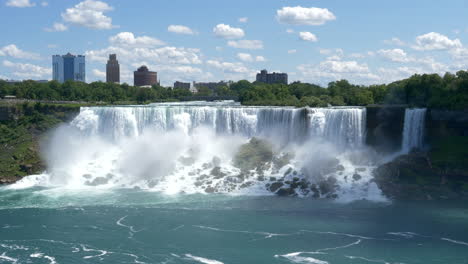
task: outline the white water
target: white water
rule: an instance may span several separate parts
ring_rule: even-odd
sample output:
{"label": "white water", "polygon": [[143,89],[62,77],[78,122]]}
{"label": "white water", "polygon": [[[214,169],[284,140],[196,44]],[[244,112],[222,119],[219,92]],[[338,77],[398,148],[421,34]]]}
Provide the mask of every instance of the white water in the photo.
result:
{"label": "white water", "polygon": [[[49,169],[44,175],[27,177],[11,188],[28,187],[34,185],[59,186],[68,188],[139,188],[164,192],[169,194],[207,192],[259,195],[271,194],[267,186],[279,179],[292,182],[295,177],[315,184],[331,179],[332,192],[343,201],[360,199],[383,200],[382,194],[373,181],[372,172],[375,156],[364,147],[366,108],[330,108],[298,109],[286,107],[243,107],[233,103],[199,103],[169,103],[144,106],[106,107],[83,107],[80,113],[69,125],[57,129],[45,154]],[[271,163],[262,169],[243,172],[233,165],[233,160],[241,145],[247,143],[251,137],[264,138],[273,144],[274,151],[279,156],[291,152],[294,156],[290,161],[278,167]],[[296,188],[295,193],[301,196],[313,195],[311,191],[302,191]],[[320,196],[325,196],[327,192],[320,190]],[[212,172],[214,168],[218,168],[218,174]]]}
{"label": "white water", "polygon": [[406,109],[405,114],[404,128],[403,132],[402,149],[402,153],[406,154],[414,150],[418,150],[423,148],[424,138],[424,131],[426,112],[425,107],[420,109]]}

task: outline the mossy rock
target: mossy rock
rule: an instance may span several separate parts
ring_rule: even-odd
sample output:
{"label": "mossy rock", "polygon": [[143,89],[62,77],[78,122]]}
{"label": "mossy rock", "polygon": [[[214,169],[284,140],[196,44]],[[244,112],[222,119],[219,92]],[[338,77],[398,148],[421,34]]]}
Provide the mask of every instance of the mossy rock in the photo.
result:
{"label": "mossy rock", "polygon": [[234,158],[234,165],[244,171],[247,171],[255,169],[259,170],[266,167],[267,163],[271,162],[274,156],[273,149],[272,145],[268,142],[254,137],[246,144],[242,145],[237,153]]}

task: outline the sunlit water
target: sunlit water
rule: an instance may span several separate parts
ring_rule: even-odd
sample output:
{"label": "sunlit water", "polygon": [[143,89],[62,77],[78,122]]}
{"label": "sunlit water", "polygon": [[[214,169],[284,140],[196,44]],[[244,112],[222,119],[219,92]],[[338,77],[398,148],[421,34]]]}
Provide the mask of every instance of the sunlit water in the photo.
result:
{"label": "sunlit water", "polygon": [[344,204],[326,200],[315,200],[303,198],[260,197],[215,195],[167,195],[137,190],[77,190],[35,188],[22,190],[11,190],[1,187],[0,195],[0,263],[234,263],[409,263],[429,263],[458,264],[468,263],[468,205],[452,202],[407,202],[379,203],[362,201]]}

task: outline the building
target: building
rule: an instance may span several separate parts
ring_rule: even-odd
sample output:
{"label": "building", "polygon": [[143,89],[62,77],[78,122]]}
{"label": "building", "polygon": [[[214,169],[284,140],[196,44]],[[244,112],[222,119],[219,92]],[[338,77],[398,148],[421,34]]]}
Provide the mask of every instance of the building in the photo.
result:
{"label": "building", "polygon": [[106,68],[106,82],[111,83],[120,83],[120,66],[118,61],[116,58],[116,54],[110,54],[109,56],[109,60],[107,61]]}
{"label": "building", "polygon": [[281,83],[282,84],[288,84],[288,75],[285,73],[275,73],[277,72],[270,73],[269,74],[267,70],[262,70],[261,72],[256,75],[256,80],[257,82],[261,82],[269,84]]}
{"label": "building", "polygon": [[198,91],[200,87],[205,87],[211,90],[212,91],[216,91],[217,88],[227,86],[225,87],[229,87],[233,82],[232,81],[224,82],[226,81],[222,81],[218,82],[202,82],[196,83],[198,82],[193,82],[193,87]]}
{"label": "building", "polygon": [[147,67],[143,65],[136,70],[138,71],[134,71],[134,86],[145,87],[150,87],[154,85],[158,84],[157,77],[157,72],[155,72],[149,71]]}
{"label": "building", "polygon": [[85,61],[85,56],[81,55],[76,56],[69,53],[65,55],[52,55],[53,73],[53,79],[61,83],[69,80],[85,82],[86,78]]}
{"label": "building", "polygon": [[173,87],[175,88],[182,89],[190,90],[191,86],[191,84],[190,83],[186,83],[177,81],[175,82]]}

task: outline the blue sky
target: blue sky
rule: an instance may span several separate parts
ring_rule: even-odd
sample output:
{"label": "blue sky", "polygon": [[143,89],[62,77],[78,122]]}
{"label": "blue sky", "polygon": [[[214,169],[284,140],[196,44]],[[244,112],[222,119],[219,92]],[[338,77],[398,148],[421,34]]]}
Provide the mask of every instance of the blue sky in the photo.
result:
{"label": "blue sky", "polygon": [[344,78],[358,84],[386,83],[418,73],[444,73],[468,68],[468,22],[466,15],[468,4],[467,0],[434,1],[412,0],[377,1],[373,0],[248,0],[227,1],[213,0],[131,0],[66,0],[0,0],[0,79],[51,79],[51,55],[70,53],[86,55],[87,69],[87,81],[105,80],[105,62],[109,53],[116,53],[121,64],[122,80],[133,84],[133,70],[143,64],[158,72],[162,85],[170,85],[177,80],[182,81],[253,80],[257,71],[264,68],[273,71],[288,72],[290,81],[296,80],[321,84]]}

